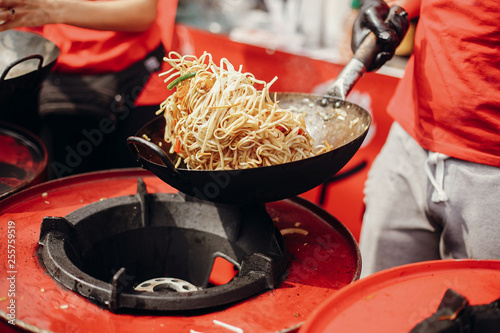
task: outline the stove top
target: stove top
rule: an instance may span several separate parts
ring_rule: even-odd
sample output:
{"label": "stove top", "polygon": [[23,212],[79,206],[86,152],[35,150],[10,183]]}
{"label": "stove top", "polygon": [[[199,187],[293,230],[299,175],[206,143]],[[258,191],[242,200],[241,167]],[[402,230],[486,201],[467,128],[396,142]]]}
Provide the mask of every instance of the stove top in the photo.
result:
{"label": "stove top", "polygon": [[[7,240],[10,230],[15,230],[15,243],[9,248],[6,240],[0,242],[0,252],[6,253],[13,248],[13,261],[3,260],[0,275],[0,316],[9,321],[14,315],[16,326],[29,331],[70,332],[97,332],[108,331],[131,332],[154,332],[164,330],[171,332],[230,332],[239,329],[244,332],[292,332],[297,330],[316,307],[340,289],[358,279],[361,267],[359,250],[353,237],[341,223],[316,205],[299,197],[266,204],[265,209],[282,236],[288,256],[286,271],[278,278],[275,286],[239,301],[216,305],[215,309],[202,309],[175,311],[164,311],[152,313],[139,311],[110,311],[109,307],[73,291],[79,287],[71,288],[55,280],[39,256],[43,248],[39,243],[49,228],[41,227],[45,217],[65,217],[84,207],[91,207],[102,200],[133,196],[137,194],[138,182],[143,181],[148,193],[155,197],[176,197],[177,191],[144,169],[125,169],[92,173],[55,180],[29,188],[0,202],[1,234]],[[7,307],[13,300],[15,304],[14,312]],[[9,295],[8,291],[14,285],[14,293]],[[205,281],[195,284],[206,285]]]}

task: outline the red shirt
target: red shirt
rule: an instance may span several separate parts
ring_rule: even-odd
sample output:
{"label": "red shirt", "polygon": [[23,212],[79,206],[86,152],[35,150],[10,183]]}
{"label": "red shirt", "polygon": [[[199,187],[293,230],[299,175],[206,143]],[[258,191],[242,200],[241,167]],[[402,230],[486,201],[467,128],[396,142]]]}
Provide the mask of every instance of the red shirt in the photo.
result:
{"label": "red shirt", "polygon": [[419,20],[416,31],[414,53],[410,58],[403,77],[388,107],[388,112],[423,148],[463,160],[500,167],[500,7],[497,0],[484,0],[472,2],[441,0],[422,0]]}
{"label": "red shirt", "polygon": [[57,45],[61,52],[53,71],[66,73],[83,74],[93,74],[115,72],[121,71],[136,62],[142,59],[150,52],[160,45],[160,30],[156,22],[148,31],[138,33],[106,31],[102,31],[87,29],[61,24],[56,24],[44,26],[42,32],[43,36]]}

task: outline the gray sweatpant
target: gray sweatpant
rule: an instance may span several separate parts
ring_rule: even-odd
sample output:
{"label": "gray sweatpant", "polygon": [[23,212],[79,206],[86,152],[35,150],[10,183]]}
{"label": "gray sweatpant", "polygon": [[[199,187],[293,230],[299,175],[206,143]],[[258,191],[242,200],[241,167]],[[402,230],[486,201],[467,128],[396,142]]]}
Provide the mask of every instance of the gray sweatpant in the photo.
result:
{"label": "gray sweatpant", "polygon": [[385,145],[371,167],[365,186],[365,200],[366,208],[360,238],[360,249],[362,257],[362,277],[381,270],[405,264],[429,260],[456,258],[493,259],[500,259],[500,168],[463,161],[425,150],[395,122],[391,129]]}

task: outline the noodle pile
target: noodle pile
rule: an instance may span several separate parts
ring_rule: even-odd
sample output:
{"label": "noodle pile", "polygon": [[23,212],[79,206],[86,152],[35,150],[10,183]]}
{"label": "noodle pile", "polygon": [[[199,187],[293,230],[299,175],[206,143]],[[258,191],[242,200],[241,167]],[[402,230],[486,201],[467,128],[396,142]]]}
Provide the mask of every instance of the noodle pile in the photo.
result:
{"label": "noodle pile", "polygon": [[[166,122],[164,141],[171,143],[170,153],[176,152],[189,169],[204,170],[217,170],[242,169],[274,165],[307,158],[315,155],[314,141],[307,132],[302,114],[279,108],[278,103],[272,100],[269,94],[269,88],[277,78],[268,83],[256,79],[251,73],[243,73],[241,65],[238,71],[225,59],[221,59],[219,67],[214,63],[210,54],[205,52],[201,57],[183,56],[171,51],[165,60],[173,67],[162,75],[168,75],[164,82],[170,82],[169,87],[175,86],[176,91],[161,104],[158,114],[163,112]],[[176,162],[176,168],[181,163],[180,159]],[[262,86],[262,90],[256,89],[256,85]]]}

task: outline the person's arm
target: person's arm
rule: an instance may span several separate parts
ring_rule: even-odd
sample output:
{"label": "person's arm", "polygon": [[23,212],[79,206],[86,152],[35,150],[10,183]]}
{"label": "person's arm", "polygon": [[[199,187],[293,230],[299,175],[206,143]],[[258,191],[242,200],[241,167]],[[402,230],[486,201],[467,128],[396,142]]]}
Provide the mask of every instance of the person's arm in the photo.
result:
{"label": "person's arm", "polygon": [[[157,13],[157,0],[119,0],[97,1],[73,0],[0,0],[0,8],[7,8],[11,10],[0,13],[0,21],[5,20],[8,22],[0,26],[0,31],[20,27],[33,27],[58,23],[71,25],[96,30],[104,30],[138,32],[147,30],[154,21]],[[12,10],[16,12],[12,19]]]}

